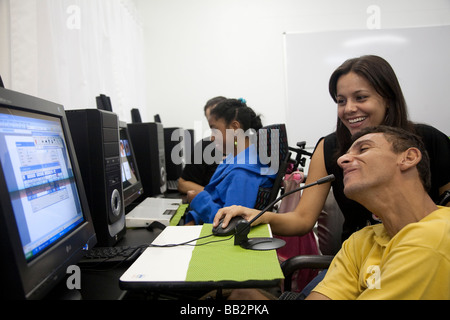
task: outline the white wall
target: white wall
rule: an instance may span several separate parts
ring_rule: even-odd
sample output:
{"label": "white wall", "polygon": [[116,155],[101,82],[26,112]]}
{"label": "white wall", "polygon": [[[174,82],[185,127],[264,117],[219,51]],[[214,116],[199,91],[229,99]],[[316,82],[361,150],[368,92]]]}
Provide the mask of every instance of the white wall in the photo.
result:
{"label": "white wall", "polygon": [[[367,28],[368,22],[373,22],[373,14],[366,10],[373,4],[380,8],[379,22],[381,28],[394,28],[445,25],[450,25],[450,1],[446,0],[323,0],[317,1],[301,0],[136,0],[144,27],[144,36],[147,77],[147,105],[144,112],[147,121],[151,121],[154,114],[159,113],[165,126],[194,127],[195,121],[203,121],[203,130],[207,125],[203,119],[202,108],[207,99],[217,95],[239,98],[243,96],[256,111],[263,114],[265,124],[286,122],[286,91],[284,69],[283,33],[324,31]],[[305,118],[301,120],[302,125],[318,125]],[[290,143],[294,144],[300,137],[289,137]]]}
{"label": "white wall", "polygon": [[0,0],[0,74],[4,83],[7,88],[10,83],[10,57],[9,44],[10,40],[9,17],[9,4],[7,0]]}
{"label": "white wall", "polygon": [[[286,41],[287,109],[287,122],[288,136],[297,137],[307,142],[307,146],[313,148],[319,139],[336,128],[336,104],[330,97],[328,87],[330,74],[349,57],[356,57],[368,54],[378,55],[386,59],[393,68],[399,81],[406,100],[410,120],[431,125],[445,133],[450,134],[449,120],[450,116],[450,96],[442,93],[450,89],[450,41],[450,25],[409,28],[403,28],[368,30],[347,30],[307,33],[293,33],[285,35]],[[298,119],[302,120],[301,125],[297,125]]]}
{"label": "white wall", "polygon": [[[146,66],[146,104],[140,107],[144,121],[152,121],[154,114],[159,113],[165,126],[178,126],[191,129],[200,120],[205,131],[207,126],[202,110],[206,100],[217,95],[232,97],[244,97],[256,111],[263,114],[265,124],[286,122],[286,91],[284,65],[283,32],[308,32],[367,28],[367,21],[372,16],[366,11],[371,4],[380,7],[380,28],[391,28],[445,25],[450,25],[450,0],[235,0],[134,0],[138,7],[142,22],[145,27],[144,37]],[[21,0],[0,0],[0,73],[8,87],[11,76],[8,10],[8,2]],[[301,120],[303,124],[318,125],[306,118]],[[291,145],[302,137],[290,137]],[[128,111],[118,110],[122,114],[128,115]],[[41,76],[40,82],[45,82],[45,75]]]}
{"label": "white wall", "polygon": [[145,79],[143,67],[143,42],[142,31],[133,0],[0,0],[2,12],[8,11],[8,22],[0,21],[0,29],[6,26],[10,32],[2,43],[1,53],[6,52],[10,54],[6,67],[0,70],[1,74],[10,72],[4,85],[10,89],[28,94],[62,104],[67,110],[74,109],[96,108],[96,96],[103,93],[111,97],[113,110],[124,121],[131,121],[130,109],[140,105],[145,105]]}

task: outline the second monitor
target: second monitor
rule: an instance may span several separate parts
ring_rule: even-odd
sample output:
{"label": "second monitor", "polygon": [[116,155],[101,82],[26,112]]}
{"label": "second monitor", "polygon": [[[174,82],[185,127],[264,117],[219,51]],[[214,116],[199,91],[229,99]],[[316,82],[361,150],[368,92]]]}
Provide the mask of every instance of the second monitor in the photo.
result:
{"label": "second monitor", "polygon": [[132,206],[133,202],[137,200],[143,193],[143,188],[139,172],[138,166],[136,161],[134,149],[130,138],[126,122],[121,121],[119,122],[120,142],[120,151],[122,174],[122,178],[123,194],[125,210],[128,211]]}

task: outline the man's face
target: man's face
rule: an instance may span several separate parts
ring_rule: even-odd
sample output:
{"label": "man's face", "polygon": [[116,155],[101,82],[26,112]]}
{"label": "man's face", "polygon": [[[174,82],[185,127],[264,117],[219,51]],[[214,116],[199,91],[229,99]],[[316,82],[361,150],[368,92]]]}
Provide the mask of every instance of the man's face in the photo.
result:
{"label": "man's face", "polygon": [[338,159],[338,165],[343,169],[344,179],[344,192],[347,197],[354,200],[359,199],[362,194],[366,194],[372,190],[376,190],[380,187],[387,188],[398,170],[398,162],[402,154],[395,154],[392,150],[391,144],[387,141],[382,133],[372,133],[363,136],[354,142],[346,154],[342,156]]}

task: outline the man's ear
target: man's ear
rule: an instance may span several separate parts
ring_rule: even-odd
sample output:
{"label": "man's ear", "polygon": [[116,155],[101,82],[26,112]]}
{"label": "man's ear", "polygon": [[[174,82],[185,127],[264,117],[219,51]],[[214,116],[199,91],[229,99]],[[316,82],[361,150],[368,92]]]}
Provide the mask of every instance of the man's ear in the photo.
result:
{"label": "man's ear", "polygon": [[422,158],[422,155],[419,149],[414,147],[411,147],[402,153],[401,164],[400,162],[400,167],[402,170],[406,170],[410,168],[418,165]]}

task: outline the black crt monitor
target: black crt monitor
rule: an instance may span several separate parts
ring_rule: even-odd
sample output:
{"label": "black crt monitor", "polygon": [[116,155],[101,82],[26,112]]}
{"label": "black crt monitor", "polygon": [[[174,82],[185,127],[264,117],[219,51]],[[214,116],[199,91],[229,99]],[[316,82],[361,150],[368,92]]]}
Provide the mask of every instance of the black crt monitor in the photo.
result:
{"label": "black crt monitor", "polygon": [[143,194],[143,188],[132,144],[129,136],[127,124],[126,122],[121,121],[119,122],[120,144],[120,154],[122,173],[122,180],[124,203],[126,209],[137,199]]}
{"label": "black crt monitor", "polygon": [[64,282],[70,266],[75,265],[83,256],[85,250],[96,245],[97,241],[65,113],[63,106],[24,94],[0,88],[0,248],[2,256],[0,264],[1,294],[2,299],[43,299],[56,287]]}

